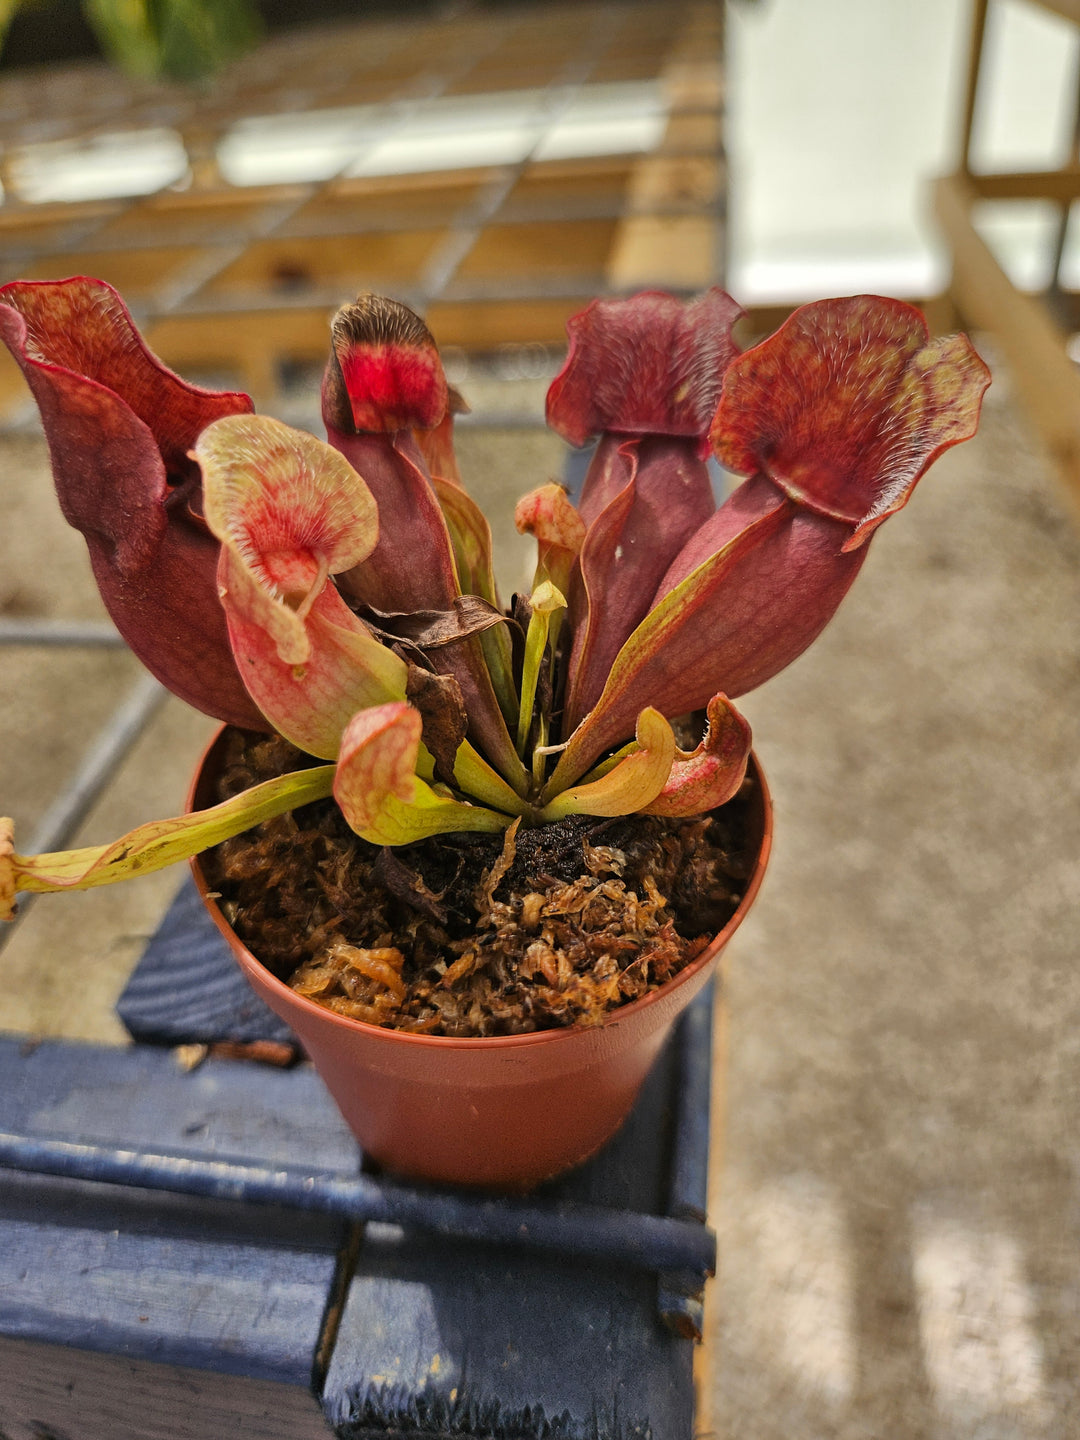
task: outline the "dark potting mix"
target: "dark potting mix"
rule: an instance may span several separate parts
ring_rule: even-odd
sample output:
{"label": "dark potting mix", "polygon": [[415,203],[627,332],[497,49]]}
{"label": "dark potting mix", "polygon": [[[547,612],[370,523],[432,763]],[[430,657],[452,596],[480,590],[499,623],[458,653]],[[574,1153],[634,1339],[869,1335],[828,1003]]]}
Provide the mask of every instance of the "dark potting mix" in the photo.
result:
{"label": "dark potting mix", "polygon": [[[404,1031],[456,1037],[512,1035],[565,1026],[601,1024],[608,1012],[664,984],[698,956],[732,916],[744,892],[758,842],[749,818],[756,782],[750,774],[735,798],[709,816],[681,820],[635,815],[608,819],[580,815],[532,829],[516,828],[505,837],[476,834],[440,835],[396,849],[369,844],[351,830],[331,798],[273,818],[205,854],[203,869],[227,919],[251,952],[294,991],[343,1016]],[[227,799],[252,785],[314,762],[280,738],[232,731],[218,785],[218,798]]]}

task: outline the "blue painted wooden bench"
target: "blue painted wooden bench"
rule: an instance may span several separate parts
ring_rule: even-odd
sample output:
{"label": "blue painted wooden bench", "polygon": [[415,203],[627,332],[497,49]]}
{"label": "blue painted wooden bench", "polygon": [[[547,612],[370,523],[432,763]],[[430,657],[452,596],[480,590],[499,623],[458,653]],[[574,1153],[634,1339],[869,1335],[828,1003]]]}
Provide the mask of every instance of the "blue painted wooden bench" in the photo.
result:
{"label": "blue painted wooden bench", "polygon": [[140,1043],[123,1049],[0,1036],[0,1440],[306,1440],[310,1437],[478,1436],[525,1440],[689,1440],[694,1428],[692,1349],[715,1240],[705,1224],[711,1011],[708,992],[688,1012],[621,1133],[589,1165],[522,1201],[407,1186],[372,1173],[309,1065],[283,1069],[213,1057],[185,1072],[170,1046],[181,1041],[289,1039],[253,999],[185,885],[117,1008]]}

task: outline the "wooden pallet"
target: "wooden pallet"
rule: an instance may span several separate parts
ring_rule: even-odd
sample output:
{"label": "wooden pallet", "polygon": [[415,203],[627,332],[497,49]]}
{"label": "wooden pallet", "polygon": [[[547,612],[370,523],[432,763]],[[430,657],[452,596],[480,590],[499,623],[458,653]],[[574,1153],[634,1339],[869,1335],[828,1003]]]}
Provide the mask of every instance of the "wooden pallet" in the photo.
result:
{"label": "wooden pallet", "polygon": [[[383,1435],[515,1437],[519,1440],[690,1440],[694,1432],[693,1337],[700,1323],[701,1270],[666,1268],[675,1253],[712,1258],[715,1241],[703,1223],[708,1162],[711,997],[707,989],[684,1016],[620,1133],[589,1163],[523,1201],[412,1186],[360,1171],[361,1155],[317,1076],[306,1064],[287,1071],[211,1056],[192,1070],[162,1046],[102,1047],[0,1035],[0,1434],[13,1440],[212,1440],[234,1432],[258,1440],[370,1440]],[[178,1006],[199,1036],[251,1031],[250,999],[232,988],[234,964],[201,907],[179,902],[145,956],[132,1010],[140,1034],[156,976],[188,966],[223,1007],[207,1029],[206,997],[180,986]]]}
{"label": "wooden pallet", "polygon": [[[230,68],[209,98],[171,87],[132,83],[95,64],[0,81],[0,141],[6,201],[0,209],[0,280],[92,274],[115,284],[132,307],[153,348],[179,371],[215,371],[244,385],[261,405],[272,404],[284,361],[319,362],[326,352],[328,314],[359,288],[384,288],[423,310],[441,343],[481,351],[509,344],[562,343],[566,318],[591,296],[657,285],[689,293],[713,282],[722,271],[724,171],[721,142],[722,6],[690,0],[603,4],[462,13],[457,18],[368,22],[279,36]],[[254,121],[307,123],[358,106],[379,136],[392,136],[402,117],[445,114],[448,101],[530,94],[538,120],[534,146],[513,162],[416,173],[349,175],[343,163],[328,178],[270,185],[229,184],[226,177],[229,140]],[[106,135],[157,128],[183,140],[188,168],[181,184],[140,197],[64,203],[27,203],[45,144],[94,145]],[[567,105],[604,87],[653,82],[662,98],[662,132],[651,150],[543,159],[543,142]],[[24,400],[24,384],[13,367],[0,374],[0,414]]]}
{"label": "wooden pallet", "polygon": [[[1055,171],[977,174],[971,162],[972,137],[980,97],[985,89],[982,72],[990,0],[974,0],[969,71],[962,130],[962,160],[959,172],[937,180],[934,193],[936,213],[951,253],[952,273],[946,296],[946,311],[938,316],[943,329],[951,326],[955,314],[967,325],[991,332],[999,343],[1023,403],[1074,502],[1080,507],[1080,374],[1065,350],[1066,336],[1080,330],[1080,295],[1063,291],[1059,280],[1069,206],[1080,197],[1080,96],[1078,92],[1074,141],[1068,162]],[[1049,289],[1039,297],[1019,291],[977,229],[978,206],[982,201],[1047,200],[1058,204],[1061,215]],[[1043,8],[1080,26],[1080,0],[1035,0]]]}

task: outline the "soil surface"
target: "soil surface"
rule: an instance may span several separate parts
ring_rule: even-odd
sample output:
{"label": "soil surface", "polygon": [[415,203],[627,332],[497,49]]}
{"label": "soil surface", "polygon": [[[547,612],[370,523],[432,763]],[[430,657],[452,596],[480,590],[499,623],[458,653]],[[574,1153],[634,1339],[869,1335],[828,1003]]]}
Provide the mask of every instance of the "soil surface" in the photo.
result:
{"label": "soil surface", "polygon": [[[270,821],[221,845],[204,860],[205,871],[225,914],[254,955],[299,993],[343,1015],[388,1027],[445,1036],[507,1035],[576,1024],[600,1024],[607,1012],[663,984],[700,954],[735,911],[753,864],[756,839],[747,820],[752,779],[734,800],[710,816],[680,821],[640,816],[610,819],[581,816],[531,830],[514,828],[506,836],[453,834],[394,849],[370,845],[351,832],[333,800],[321,801]],[[232,733],[218,790],[222,800],[272,776],[315,763],[281,739]]]}

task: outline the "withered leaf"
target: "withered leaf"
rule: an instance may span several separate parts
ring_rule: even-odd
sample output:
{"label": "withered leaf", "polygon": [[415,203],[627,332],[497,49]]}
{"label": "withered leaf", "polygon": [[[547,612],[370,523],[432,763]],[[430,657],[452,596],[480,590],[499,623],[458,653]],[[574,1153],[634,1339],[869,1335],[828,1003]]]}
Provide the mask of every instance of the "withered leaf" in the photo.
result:
{"label": "withered leaf", "polygon": [[427,650],[455,643],[509,621],[506,615],[480,596],[474,595],[455,595],[451,610],[419,610],[411,612],[385,612],[372,607],[365,608],[365,616],[370,615],[383,632]]}
{"label": "withered leaf", "polygon": [[399,640],[386,632],[374,631],[382,642],[408,666],[414,666],[429,673],[436,673],[433,666],[423,651],[410,642]]}
{"label": "withered leaf", "polygon": [[553,689],[551,679],[551,651],[549,646],[545,650],[541,665],[539,669],[535,702],[536,707],[540,714],[547,718],[551,716],[553,700]]}
{"label": "withered leaf", "polygon": [[532,617],[532,608],[529,596],[523,593],[515,593],[512,598],[512,604],[511,611],[513,620],[518,626],[523,634],[527,633],[529,623]]}
{"label": "withered leaf", "polygon": [[402,862],[390,847],[382,847],[372,867],[373,877],[399,900],[442,924],[446,923],[448,916],[446,908],[440,904],[441,897],[430,890],[417,872]]}
{"label": "withered leaf", "polygon": [[454,785],[454,769],[457,752],[466,734],[468,719],[459,683],[454,676],[433,673],[409,662],[405,697],[421,715],[423,742],[433,757],[437,778],[449,785]]}

